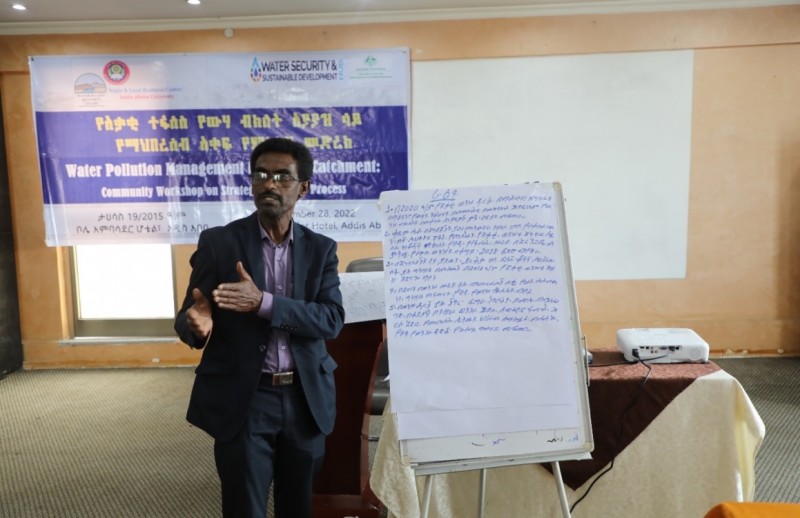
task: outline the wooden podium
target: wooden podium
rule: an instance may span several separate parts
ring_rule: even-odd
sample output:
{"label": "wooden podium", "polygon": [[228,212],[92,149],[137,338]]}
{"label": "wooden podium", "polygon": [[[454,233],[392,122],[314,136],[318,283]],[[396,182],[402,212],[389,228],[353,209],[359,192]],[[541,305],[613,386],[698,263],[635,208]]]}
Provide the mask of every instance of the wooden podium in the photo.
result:
{"label": "wooden podium", "polygon": [[369,426],[372,392],[377,372],[378,356],[384,346],[385,333],[383,321],[347,323],[336,339],[327,341],[328,351],[338,364],[335,374],[337,415],[333,432],[327,438],[325,459],[315,483],[315,493],[312,504],[314,518],[343,518],[347,517],[376,518],[380,516],[381,503],[368,487],[369,475],[368,454]]}

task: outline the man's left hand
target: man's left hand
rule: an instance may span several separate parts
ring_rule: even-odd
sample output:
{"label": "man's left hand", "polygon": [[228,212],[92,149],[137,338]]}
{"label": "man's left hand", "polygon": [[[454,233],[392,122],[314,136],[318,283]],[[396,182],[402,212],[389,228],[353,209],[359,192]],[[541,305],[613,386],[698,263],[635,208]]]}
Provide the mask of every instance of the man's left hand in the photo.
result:
{"label": "man's left hand", "polygon": [[262,291],[255,285],[251,277],[245,270],[241,261],[236,264],[237,273],[239,273],[240,281],[235,283],[223,283],[211,292],[215,302],[219,308],[239,312],[256,312],[260,307],[263,295]]}

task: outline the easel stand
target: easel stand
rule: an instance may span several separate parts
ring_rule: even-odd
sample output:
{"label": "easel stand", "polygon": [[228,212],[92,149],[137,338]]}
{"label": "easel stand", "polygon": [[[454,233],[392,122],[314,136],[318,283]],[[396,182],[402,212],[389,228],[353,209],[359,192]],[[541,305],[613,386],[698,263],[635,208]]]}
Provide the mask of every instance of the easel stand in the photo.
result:
{"label": "easel stand", "polygon": [[559,462],[552,462],[551,465],[553,474],[556,484],[562,511],[563,518],[569,518],[571,517],[568,500],[567,499],[566,492],[561,474]]}
{"label": "easel stand", "polygon": [[[563,518],[571,518],[571,514],[561,473],[559,462],[555,461],[551,462],[552,472],[556,485]],[[432,485],[434,474],[431,474],[426,477],[420,513],[421,518],[428,518],[432,489]],[[479,494],[478,511],[478,518],[484,518],[485,504],[486,481],[487,467],[480,469]]]}
{"label": "easel stand", "polygon": [[[387,337],[392,343],[393,376],[403,377],[404,385],[392,388],[392,397],[398,404],[398,433],[401,463],[412,468],[418,477],[458,471],[480,471],[479,515],[483,517],[487,469],[518,464],[552,464],[564,518],[570,516],[558,461],[589,459],[593,446],[587,387],[588,376],[581,336],[569,251],[563,193],[559,182],[533,184],[410,191],[384,191],[379,200],[384,217],[384,242],[387,321]],[[430,323],[415,310],[419,300],[432,308],[458,306],[460,311],[484,315],[498,326],[472,329],[444,323]],[[494,376],[506,376],[509,365],[526,367],[513,387],[504,383],[483,392],[480,404],[465,397],[475,367]],[[469,350],[472,365],[464,371],[424,377],[430,363],[454,353],[454,336],[458,335],[458,352]],[[506,257],[513,263],[512,272],[497,268],[475,270],[501,243],[471,238],[476,232],[504,236],[503,246],[520,246]],[[450,242],[454,230],[463,235],[462,246],[415,254],[416,242],[409,239],[423,232],[426,239]],[[541,301],[531,304],[525,296],[495,300],[490,285],[506,293],[527,293]],[[433,394],[434,387],[439,394],[460,394],[417,405],[420,394]],[[433,483],[427,478],[421,512],[427,518]],[[513,346],[494,350],[485,346],[498,340],[500,332]],[[505,317],[518,314],[521,326],[505,329]],[[444,263],[458,267],[438,275],[427,275]],[[430,215],[420,219],[408,217],[409,213],[430,210]],[[432,335],[441,332],[451,335],[447,341]],[[492,214],[486,214],[486,203],[491,203]],[[464,286],[481,288],[464,292]],[[535,376],[528,366],[540,369]],[[424,430],[417,425],[428,420]],[[527,396],[548,395],[545,399]]]}

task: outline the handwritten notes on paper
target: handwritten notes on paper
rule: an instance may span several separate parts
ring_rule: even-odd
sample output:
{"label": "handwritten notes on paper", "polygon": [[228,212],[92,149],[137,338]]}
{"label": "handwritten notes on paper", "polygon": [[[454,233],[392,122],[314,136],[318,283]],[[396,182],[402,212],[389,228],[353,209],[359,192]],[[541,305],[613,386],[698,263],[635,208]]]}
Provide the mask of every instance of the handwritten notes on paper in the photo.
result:
{"label": "handwritten notes on paper", "polygon": [[340,288],[342,295],[345,312],[345,323],[350,323],[385,319],[385,304],[384,275],[382,271],[374,272],[354,272],[340,273]]}
{"label": "handwritten notes on paper", "polygon": [[571,281],[562,243],[563,225],[559,223],[554,184],[535,184],[482,188],[460,188],[382,193],[381,206],[384,216],[384,257],[387,327],[392,375],[392,409],[398,413],[398,430],[401,439],[482,433],[495,433],[537,429],[543,419],[554,422],[550,429],[575,427],[574,409],[569,406],[575,395],[570,326],[573,322],[568,289]]}
{"label": "handwritten notes on paper", "polygon": [[385,261],[386,272],[390,279],[393,302],[388,308],[396,323],[395,334],[408,337],[479,332],[527,332],[537,322],[556,322],[559,318],[560,295],[557,290],[562,272],[560,265],[560,252],[555,239],[556,223],[552,217],[531,219],[531,214],[547,215],[553,208],[552,194],[533,192],[471,198],[459,198],[457,189],[433,190],[429,202],[389,205],[384,209],[388,226],[385,239],[390,246]]}

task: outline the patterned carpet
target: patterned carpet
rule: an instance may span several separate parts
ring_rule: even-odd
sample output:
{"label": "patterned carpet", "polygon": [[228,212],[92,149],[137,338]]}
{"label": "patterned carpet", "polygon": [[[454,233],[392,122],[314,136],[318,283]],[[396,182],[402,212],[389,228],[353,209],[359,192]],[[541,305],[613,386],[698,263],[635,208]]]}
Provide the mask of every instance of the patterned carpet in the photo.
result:
{"label": "patterned carpet", "polygon": [[[192,369],[124,369],[17,371],[0,381],[0,518],[136,518],[219,517],[219,492],[212,454],[212,441],[206,434],[185,422],[184,415],[193,376]],[[757,479],[756,500],[765,501],[800,502],[800,389],[800,358],[719,359],[720,366],[739,379],[765,422],[767,433],[756,463]]]}
{"label": "patterned carpet", "polygon": [[739,380],[765,423],[766,435],[756,460],[756,501],[800,503],[800,357],[785,358],[766,358],[720,359],[714,360],[718,365]]}
{"label": "patterned carpet", "polygon": [[205,433],[190,426],[183,418],[193,376],[192,369],[125,369],[121,370],[63,370],[14,372],[0,383],[0,406],[3,424],[0,433],[0,518],[36,518],[53,517],[74,518],[217,517],[219,513],[219,489],[212,454],[212,441]]}

